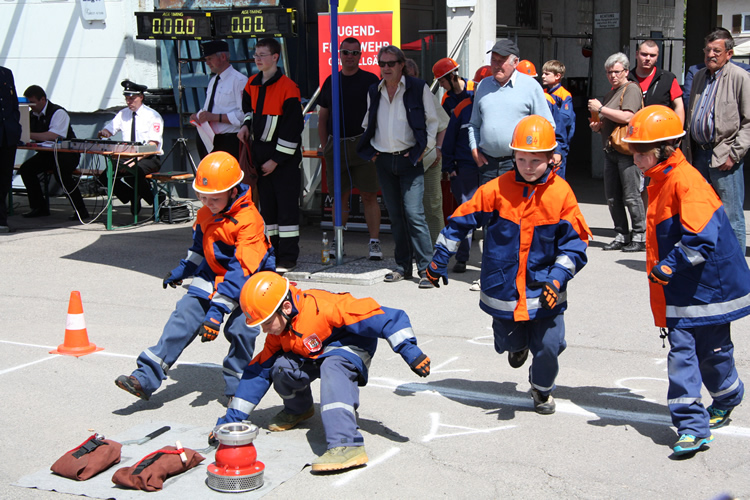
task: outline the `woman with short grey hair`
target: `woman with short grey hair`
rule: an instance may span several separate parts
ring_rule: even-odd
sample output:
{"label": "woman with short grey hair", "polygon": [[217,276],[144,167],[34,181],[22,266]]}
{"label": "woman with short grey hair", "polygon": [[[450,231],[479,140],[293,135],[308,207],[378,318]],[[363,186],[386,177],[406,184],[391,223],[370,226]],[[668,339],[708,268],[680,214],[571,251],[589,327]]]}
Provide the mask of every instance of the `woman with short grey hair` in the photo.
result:
{"label": "woman with short grey hair", "polygon": [[[604,246],[604,251],[617,250],[628,252],[636,252],[645,251],[645,235],[646,225],[644,204],[641,195],[643,175],[634,163],[632,154],[626,154],[615,150],[609,138],[618,126],[628,123],[637,110],[642,108],[642,92],[638,84],[628,81],[629,61],[626,55],[618,52],[608,57],[604,65],[607,77],[612,87],[602,100],[592,99],[588,100],[588,108],[591,113],[590,128],[601,135],[605,154],[604,181],[605,194],[616,234],[615,240]],[[629,230],[628,215],[632,226]]]}

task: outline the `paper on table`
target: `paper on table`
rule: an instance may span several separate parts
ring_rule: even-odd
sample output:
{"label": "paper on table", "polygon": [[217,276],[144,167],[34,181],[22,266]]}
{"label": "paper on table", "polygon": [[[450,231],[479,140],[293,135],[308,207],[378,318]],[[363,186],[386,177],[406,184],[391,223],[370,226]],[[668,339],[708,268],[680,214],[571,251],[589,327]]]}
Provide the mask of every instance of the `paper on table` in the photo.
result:
{"label": "paper on table", "polygon": [[214,138],[215,134],[209,123],[209,122],[198,123],[197,121],[191,119],[191,124],[196,127],[199,135],[208,153],[212,152],[214,145]]}

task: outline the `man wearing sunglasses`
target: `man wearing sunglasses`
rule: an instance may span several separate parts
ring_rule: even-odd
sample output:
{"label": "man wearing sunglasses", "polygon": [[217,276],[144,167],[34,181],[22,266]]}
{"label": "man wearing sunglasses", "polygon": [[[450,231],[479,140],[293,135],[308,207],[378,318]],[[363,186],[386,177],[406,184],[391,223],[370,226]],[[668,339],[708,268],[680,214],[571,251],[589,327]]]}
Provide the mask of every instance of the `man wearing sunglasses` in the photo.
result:
{"label": "man wearing sunglasses", "polygon": [[425,81],[404,75],[405,57],[402,51],[394,46],[385,46],[379,51],[378,59],[383,79],[378,85],[371,86],[368,92],[368,110],[362,125],[365,129],[357,148],[358,153],[363,159],[374,160],[385,204],[388,211],[395,245],[395,257],[397,269],[385,275],[385,282],[395,282],[412,278],[412,260],[416,260],[420,277],[419,288],[434,288],[424,274],[432,256],[431,240],[423,206],[424,182],[423,153],[435,146],[438,120],[434,98]]}
{"label": "man wearing sunglasses", "polygon": [[[340,131],[341,185],[342,226],[346,226],[349,214],[350,198],[352,186],[359,190],[364,210],[364,215],[370,237],[369,248],[369,260],[382,260],[382,252],[379,239],[381,213],[377,198],[379,187],[375,165],[372,161],[364,160],[357,155],[356,146],[363,132],[362,122],[367,111],[367,93],[370,86],[378,84],[379,80],[377,76],[359,67],[361,56],[361,43],[355,38],[350,37],[342,40],[339,51],[342,68],[339,73],[340,105],[341,114]],[[318,102],[319,106],[319,121],[318,130],[320,142],[319,153],[323,153],[325,157],[328,192],[333,196],[334,190],[334,183],[332,127],[332,84],[330,75],[323,84]],[[330,254],[335,257],[336,244],[334,240],[331,245]]]}

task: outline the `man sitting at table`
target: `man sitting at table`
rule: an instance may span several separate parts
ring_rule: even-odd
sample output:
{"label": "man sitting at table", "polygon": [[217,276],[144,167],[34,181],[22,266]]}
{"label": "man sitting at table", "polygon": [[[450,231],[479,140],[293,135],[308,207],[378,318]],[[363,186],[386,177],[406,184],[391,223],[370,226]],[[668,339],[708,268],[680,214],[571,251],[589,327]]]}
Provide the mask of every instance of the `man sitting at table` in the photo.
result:
{"label": "man sitting at table", "polygon": [[[20,172],[27,194],[31,210],[22,216],[28,218],[46,216],[50,215],[48,201],[43,192],[39,178],[39,174],[51,171],[55,177],[62,185],[76,211],[70,216],[70,220],[88,219],[89,215],[76,182],[73,178],[73,172],[78,166],[80,158],[79,153],[55,153],[50,147],[50,151],[38,152],[21,165]],[[35,142],[56,141],[60,139],[74,139],[75,135],[70,124],[70,118],[65,109],[49,101],[44,90],[39,85],[32,85],[23,92],[31,108],[30,123],[30,139]]]}
{"label": "man sitting at table", "polygon": [[[123,141],[146,143],[154,145],[159,149],[158,153],[138,158],[137,163],[138,169],[132,168],[137,161],[133,159],[125,160],[124,165],[131,168],[126,171],[116,173],[113,194],[124,203],[131,203],[131,210],[135,215],[140,209],[140,198],[152,205],[154,200],[150,185],[144,175],[160,171],[161,165],[163,121],[159,113],[143,104],[144,93],[148,88],[144,85],[140,85],[126,79],[121,82],[127,106],[118,112],[116,116],[98,133],[99,137],[108,138],[122,130]],[[100,177],[100,181],[106,185],[107,179],[105,171]],[[134,199],[134,187],[136,181],[137,184],[138,199]],[[137,173],[137,181],[133,178]]]}

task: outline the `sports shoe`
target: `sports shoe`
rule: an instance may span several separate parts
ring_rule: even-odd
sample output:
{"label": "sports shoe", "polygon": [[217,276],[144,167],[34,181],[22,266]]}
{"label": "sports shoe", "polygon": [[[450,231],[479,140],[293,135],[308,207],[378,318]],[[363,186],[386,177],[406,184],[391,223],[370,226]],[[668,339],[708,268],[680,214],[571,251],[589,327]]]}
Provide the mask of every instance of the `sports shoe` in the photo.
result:
{"label": "sports shoe", "polygon": [[[332,259],[336,259],[336,243],[335,239],[331,241],[331,243],[329,251],[329,257]],[[344,249],[342,246],[342,257],[346,256],[346,254]]]}
{"label": "sports shoe", "polygon": [[139,381],[132,375],[128,376],[122,375],[115,380],[115,384],[120,388],[128,392],[137,397],[147,401],[149,400],[150,396],[149,394],[145,393]]}
{"label": "sports shoe", "polygon": [[469,289],[471,291],[481,291],[481,284],[480,280],[477,280],[473,282]]}
{"label": "sports shoe", "polygon": [[422,272],[421,274],[420,272],[420,279],[418,285],[419,289],[430,289],[435,288],[435,286],[427,277],[426,272]]}
{"label": "sports shoe", "polygon": [[368,463],[368,458],[365,451],[364,446],[342,447],[329,448],[324,454],[312,462],[312,472],[322,472],[348,469]]}
{"label": "sports shoe", "polygon": [[536,413],[544,415],[555,414],[556,404],[553,397],[551,395],[543,396],[537,389],[531,388],[531,394],[533,399],[534,409]]}
{"label": "sports shoe", "polygon": [[709,426],[712,429],[717,429],[727,425],[730,421],[729,417],[733,409],[726,410],[722,410],[717,408],[713,406],[709,406],[707,409],[710,417]]}
{"label": "sports shoe", "polygon": [[677,442],[673,446],[673,451],[675,455],[681,455],[697,451],[704,445],[713,441],[714,437],[711,435],[707,437],[699,438],[695,436],[687,434],[682,434]]}
{"label": "sports shoe", "polygon": [[296,267],[297,263],[295,262],[288,262],[282,261],[277,263],[276,268],[276,272],[279,274],[283,274],[291,271]]}
{"label": "sports shoe", "polygon": [[529,351],[530,349],[526,348],[522,350],[515,352],[508,352],[508,362],[512,368],[520,368],[524,364],[528,357]]}
{"label": "sports shoe", "polygon": [[379,240],[371,240],[369,243],[369,260],[382,260],[383,256],[381,246]]}
{"label": "sports shoe", "polygon": [[301,414],[297,415],[289,413],[285,410],[283,410],[273,417],[268,427],[269,430],[276,432],[289,430],[295,427],[301,422],[310,418],[314,415],[314,406],[311,406],[308,410]]}
{"label": "sports shoe", "polygon": [[462,273],[466,272],[466,262],[458,261],[453,265],[452,271],[455,273]]}

